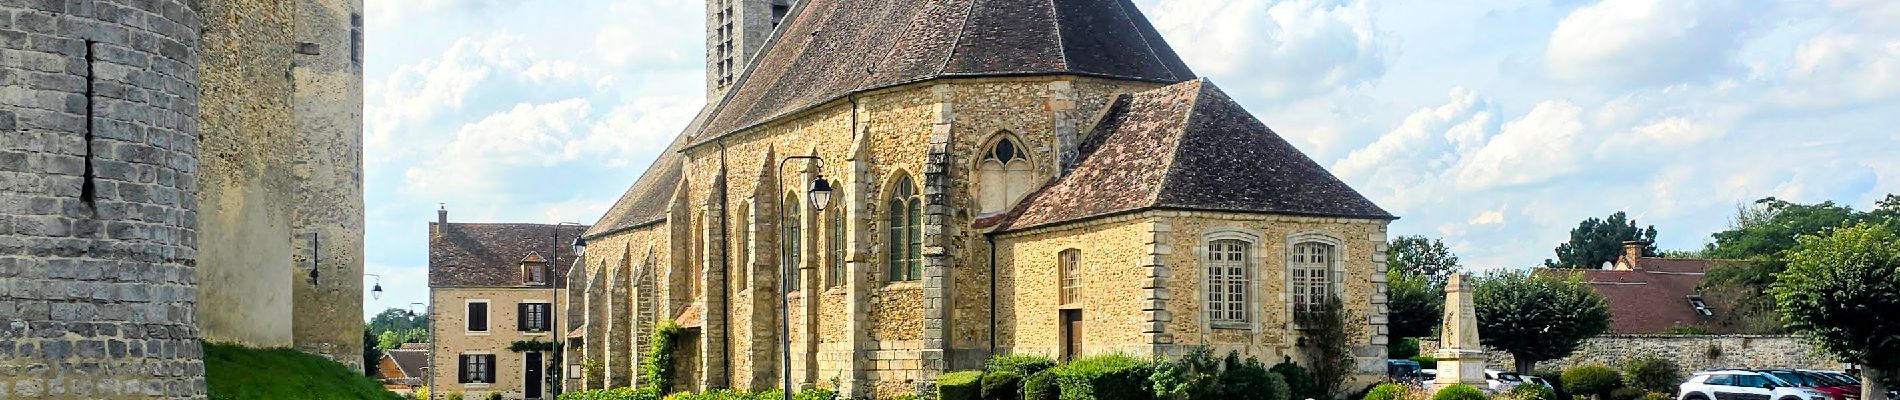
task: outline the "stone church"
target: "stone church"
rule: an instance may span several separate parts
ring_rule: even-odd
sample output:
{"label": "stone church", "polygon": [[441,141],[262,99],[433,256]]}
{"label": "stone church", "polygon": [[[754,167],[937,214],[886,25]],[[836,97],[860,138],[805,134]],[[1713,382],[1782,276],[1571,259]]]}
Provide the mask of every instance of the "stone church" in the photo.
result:
{"label": "stone church", "polygon": [[[1305,362],[1301,331],[1289,315],[1336,298],[1349,313],[1354,355],[1362,383],[1383,373],[1386,316],[1383,271],[1387,223],[1395,219],[1293,147],[1211,82],[1197,77],[1128,0],[716,0],[707,2],[707,106],[587,234],[587,252],[570,273],[571,364],[599,365],[599,372],[579,374],[572,388],[639,386],[638,369],[654,325],[668,319],[684,327],[676,353],[675,389],[773,389],[787,371],[794,386],[834,387],[852,396],[887,398],[915,392],[944,372],[977,368],[992,354],[1040,354],[1060,359],[1115,352],[1141,356],[1175,356],[1202,345],[1275,361]],[[820,178],[834,189],[828,202],[813,201],[806,192]],[[779,367],[783,353],[791,355],[790,372]]]}

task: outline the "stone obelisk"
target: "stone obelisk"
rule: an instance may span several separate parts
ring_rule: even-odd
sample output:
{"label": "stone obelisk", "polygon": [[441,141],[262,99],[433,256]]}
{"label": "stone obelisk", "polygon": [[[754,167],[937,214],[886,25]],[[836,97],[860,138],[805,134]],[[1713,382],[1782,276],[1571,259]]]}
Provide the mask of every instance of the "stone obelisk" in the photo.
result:
{"label": "stone obelisk", "polygon": [[1446,285],[1446,298],[1441,336],[1441,349],[1433,353],[1437,360],[1437,374],[1434,383],[1434,391],[1455,384],[1465,384],[1484,389],[1486,381],[1483,370],[1487,360],[1481,345],[1473,300],[1474,291],[1469,282],[1469,274],[1453,274]]}

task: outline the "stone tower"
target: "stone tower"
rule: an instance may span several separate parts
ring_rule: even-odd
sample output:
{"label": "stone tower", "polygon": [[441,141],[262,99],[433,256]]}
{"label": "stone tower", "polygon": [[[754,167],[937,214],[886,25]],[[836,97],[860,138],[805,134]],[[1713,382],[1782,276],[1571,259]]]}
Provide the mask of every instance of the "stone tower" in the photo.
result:
{"label": "stone tower", "polygon": [[192,0],[153,0],[133,2],[0,1],[0,64],[0,398],[203,398],[205,388],[197,322],[196,205],[200,42],[201,17]]}
{"label": "stone tower", "polygon": [[707,104],[714,104],[740,76],[751,59],[766,42],[782,20],[788,16],[796,2],[795,0],[707,0],[706,23],[706,46]]}

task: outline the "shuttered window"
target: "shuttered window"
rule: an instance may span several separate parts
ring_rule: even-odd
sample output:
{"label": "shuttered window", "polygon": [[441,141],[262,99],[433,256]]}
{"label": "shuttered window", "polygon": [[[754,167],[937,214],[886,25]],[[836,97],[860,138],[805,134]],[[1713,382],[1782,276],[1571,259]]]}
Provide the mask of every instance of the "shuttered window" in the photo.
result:
{"label": "shuttered window", "polygon": [[469,302],[467,305],[467,331],[472,332],[488,332],[488,302]]}
{"label": "shuttered window", "polygon": [[478,383],[495,383],[495,354],[462,354],[460,358],[458,373],[458,382],[463,384]]}
{"label": "shuttered window", "polygon": [[524,332],[545,332],[549,330],[550,323],[549,318],[551,306],[547,303],[519,303],[517,315],[518,330]]}

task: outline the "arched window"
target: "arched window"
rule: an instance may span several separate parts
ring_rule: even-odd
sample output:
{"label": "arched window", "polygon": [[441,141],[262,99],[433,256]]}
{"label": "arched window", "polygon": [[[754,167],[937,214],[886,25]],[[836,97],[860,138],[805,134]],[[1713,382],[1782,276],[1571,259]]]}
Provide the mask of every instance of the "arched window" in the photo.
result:
{"label": "arched window", "polygon": [[890,191],[887,212],[889,231],[889,281],[909,281],[921,279],[921,199],[917,196],[914,181],[907,175],[899,175]]}
{"label": "arched window", "polygon": [[1207,306],[1209,321],[1216,324],[1244,325],[1250,321],[1248,309],[1250,291],[1248,285],[1252,259],[1251,255],[1252,243],[1237,239],[1222,239],[1210,241],[1206,252]]}
{"label": "arched window", "polygon": [[845,278],[845,221],[842,212],[834,208],[829,211],[826,224],[827,234],[827,271],[826,284],[830,287],[843,286]]}
{"label": "arched window", "polygon": [[785,273],[785,283],[788,292],[795,292],[801,289],[800,281],[801,270],[800,258],[802,239],[800,227],[800,216],[798,210],[802,210],[795,194],[787,194],[780,208],[786,212],[783,233],[780,239],[782,253],[781,266]]}
{"label": "arched window", "polygon": [[737,285],[742,288],[747,287],[749,276],[753,271],[752,266],[748,263],[752,241],[752,223],[749,217],[751,205],[740,205],[736,218],[738,223],[739,239],[736,251],[732,252],[735,256],[736,261],[734,265],[738,265]]}
{"label": "arched window", "polygon": [[1309,311],[1319,309],[1331,297],[1331,275],[1332,265],[1336,258],[1334,245],[1311,241],[1297,243],[1291,247],[1290,272],[1290,291],[1292,295],[1292,303],[1297,311]]}
{"label": "arched window", "polygon": [[978,198],[981,212],[986,214],[1006,211],[1009,206],[1031,190],[1031,163],[1019,143],[1006,133],[1002,133],[986,151],[978,165]]}
{"label": "arched window", "polygon": [[1058,262],[1060,286],[1060,305],[1068,305],[1080,303],[1081,278],[1080,273],[1080,251],[1076,249],[1069,249],[1058,253]]}

